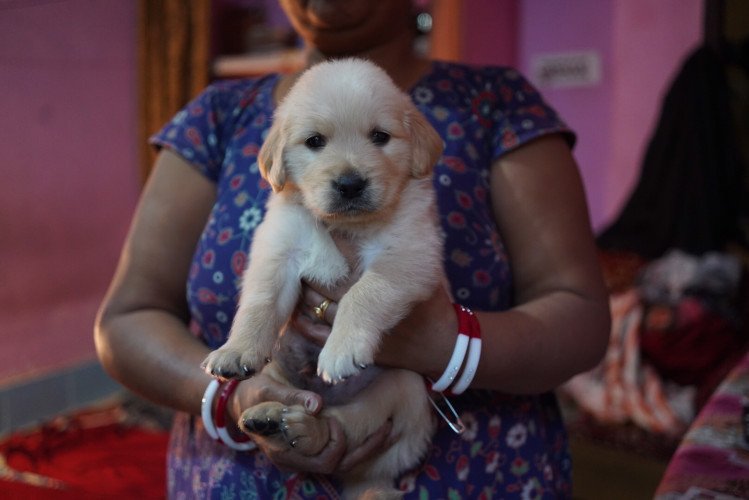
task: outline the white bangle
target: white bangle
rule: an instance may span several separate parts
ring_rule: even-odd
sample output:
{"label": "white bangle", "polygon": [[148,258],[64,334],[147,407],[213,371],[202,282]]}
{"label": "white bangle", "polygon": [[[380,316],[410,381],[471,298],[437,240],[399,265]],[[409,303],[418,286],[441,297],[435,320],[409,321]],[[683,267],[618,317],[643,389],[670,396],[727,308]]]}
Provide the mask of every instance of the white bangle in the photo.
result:
{"label": "white bangle", "polygon": [[431,390],[437,392],[441,392],[447,389],[456,377],[463,363],[469,342],[469,338],[466,334],[459,333],[452,356],[445,371],[439,379],[432,384]]}
{"label": "white bangle", "polygon": [[213,421],[212,412],[213,401],[216,393],[220,385],[219,381],[216,379],[212,379],[206,389],[201,404],[201,415],[204,428],[211,438],[215,440],[220,440],[219,435]]}
{"label": "white bangle", "polygon": [[235,450],[240,451],[248,451],[256,449],[256,444],[251,440],[244,441],[240,442],[234,440],[229,434],[225,427],[218,427],[217,429],[219,437],[224,444],[229,447]]}
{"label": "white bangle", "polygon": [[482,344],[481,338],[474,338],[476,337],[470,339],[468,354],[465,367],[459,379],[451,389],[451,392],[456,395],[462,394],[468,387],[474,378],[479,362]]}
{"label": "white bangle", "polygon": [[473,313],[469,309],[458,304],[452,304],[458,320],[458,336],[452,356],[445,371],[439,379],[433,383],[431,389],[436,392],[441,392],[447,389],[458,374],[463,364],[471,335],[472,326],[469,315]]}

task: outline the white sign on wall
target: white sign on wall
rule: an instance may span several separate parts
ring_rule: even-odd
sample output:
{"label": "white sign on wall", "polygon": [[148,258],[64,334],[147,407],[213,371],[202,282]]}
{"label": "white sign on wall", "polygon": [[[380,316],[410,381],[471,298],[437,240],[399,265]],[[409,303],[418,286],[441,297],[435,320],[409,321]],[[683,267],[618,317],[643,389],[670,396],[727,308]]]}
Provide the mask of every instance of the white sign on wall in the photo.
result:
{"label": "white sign on wall", "polygon": [[534,84],[542,88],[558,88],[585,87],[597,85],[602,80],[601,59],[599,53],[595,51],[578,51],[574,52],[540,54],[532,57],[530,67],[531,72],[530,77]]}

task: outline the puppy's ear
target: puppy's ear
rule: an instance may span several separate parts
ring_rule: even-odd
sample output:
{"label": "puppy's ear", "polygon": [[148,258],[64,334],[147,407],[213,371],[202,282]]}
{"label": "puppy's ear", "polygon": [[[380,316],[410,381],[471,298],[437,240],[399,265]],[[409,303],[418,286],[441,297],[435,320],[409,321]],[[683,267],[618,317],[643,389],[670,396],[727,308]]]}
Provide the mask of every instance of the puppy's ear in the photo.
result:
{"label": "puppy's ear", "polygon": [[412,176],[416,178],[422,178],[430,176],[436,163],[439,159],[444,149],[444,144],[442,139],[436,131],[422,114],[414,106],[410,106],[406,113],[406,124],[411,134],[412,152]]}
{"label": "puppy's ear", "polygon": [[272,126],[258,154],[258,164],[262,177],[268,181],[274,192],[278,192],[282,190],[284,186],[286,178],[286,172],[283,160],[283,152],[285,145],[284,135],[282,131],[282,121],[278,120]]}

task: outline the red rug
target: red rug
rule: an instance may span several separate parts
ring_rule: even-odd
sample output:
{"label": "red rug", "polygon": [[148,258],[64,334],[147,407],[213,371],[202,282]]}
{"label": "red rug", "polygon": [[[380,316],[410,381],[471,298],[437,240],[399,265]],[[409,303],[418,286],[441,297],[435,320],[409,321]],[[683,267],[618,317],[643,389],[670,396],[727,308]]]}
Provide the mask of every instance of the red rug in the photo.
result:
{"label": "red rug", "polygon": [[165,463],[168,434],[164,425],[121,404],[113,405],[81,411],[73,415],[59,417],[35,429],[13,434],[0,441],[0,490],[2,499],[79,499],[128,498],[151,499],[164,498],[166,489]]}

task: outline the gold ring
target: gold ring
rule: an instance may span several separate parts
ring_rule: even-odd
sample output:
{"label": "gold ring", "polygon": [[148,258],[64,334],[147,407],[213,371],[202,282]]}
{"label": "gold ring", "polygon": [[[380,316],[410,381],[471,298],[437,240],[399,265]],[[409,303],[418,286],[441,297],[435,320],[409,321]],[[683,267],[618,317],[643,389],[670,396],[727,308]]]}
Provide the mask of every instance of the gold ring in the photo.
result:
{"label": "gold ring", "polygon": [[331,302],[331,299],[326,298],[317,306],[313,308],[316,317],[321,321],[325,321],[325,313]]}

